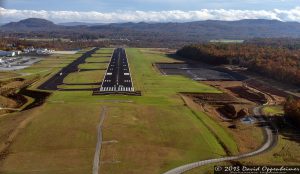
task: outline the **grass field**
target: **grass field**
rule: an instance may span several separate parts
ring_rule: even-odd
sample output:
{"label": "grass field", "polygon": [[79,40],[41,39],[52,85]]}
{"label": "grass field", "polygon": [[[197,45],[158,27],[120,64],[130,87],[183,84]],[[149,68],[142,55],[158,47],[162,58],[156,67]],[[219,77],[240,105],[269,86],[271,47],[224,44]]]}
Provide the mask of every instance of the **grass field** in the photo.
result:
{"label": "grass field", "polygon": [[110,56],[113,52],[113,49],[109,48],[101,48],[100,50],[96,51],[95,55],[96,54],[110,54]]}
{"label": "grass field", "polygon": [[282,115],[284,114],[283,107],[281,106],[267,106],[269,107],[264,107],[263,110],[264,113],[268,115]]}
{"label": "grass field", "polygon": [[108,63],[86,63],[84,64],[80,64],[78,68],[83,69],[106,69],[108,65]]}
{"label": "grass field", "polygon": [[17,77],[20,75],[18,73],[12,72],[1,72],[0,70],[0,80],[3,79],[12,78]]}
{"label": "grass field", "polygon": [[298,153],[300,149],[299,143],[300,141],[300,135],[298,130],[298,132],[291,129],[286,129],[284,134],[280,133],[278,137],[278,141],[276,146],[274,148],[267,152],[262,155],[253,157],[246,159],[242,160],[245,164],[252,165],[262,165],[260,164],[269,165],[285,165],[283,166],[290,165],[299,165],[300,161],[300,154]]}
{"label": "grass field", "polygon": [[[0,172],[6,174],[15,173],[34,174],[38,173],[57,174],[91,173],[97,137],[97,125],[99,121],[101,107],[106,106],[108,111],[104,122],[103,135],[104,141],[110,141],[115,140],[116,143],[104,143],[101,152],[101,173],[106,174],[126,173],[135,174],[158,174],[180,165],[195,161],[224,156],[225,151],[209,128],[216,125],[208,116],[200,112],[194,112],[185,105],[178,92],[221,92],[214,88],[191,80],[181,76],[162,76],[151,64],[155,62],[174,62],[170,58],[163,54],[146,53],[147,50],[130,48],[127,52],[135,88],[142,91],[143,97],[125,96],[91,96],[92,92],[84,91],[71,92],[55,91],[43,106],[35,110],[34,114],[35,118],[17,137],[10,148],[8,156],[1,163]],[[104,71],[87,71],[69,74],[64,83],[92,83],[101,81]],[[224,137],[230,147],[234,148],[235,144],[231,144],[232,141],[225,131],[220,138]],[[211,171],[213,168],[202,168],[201,172]],[[217,126],[218,131],[222,132],[222,127]],[[0,134],[5,131],[0,128]],[[5,121],[0,118],[0,122]]]}
{"label": "grass field", "polygon": [[90,57],[92,58],[88,58],[86,59],[86,63],[92,63],[90,62],[101,63],[105,63],[106,61],[106,63],[110,61],[110,58],[102,58],[104,57],[99,58],[95,57]]}
{"label": "grass field", "polygon": [[[74,84],[95,83],[99,83],[102,81],[108,65],[109,58],[99,58],[91,57],[86,59],[86,62],[94,62],[92,63],[84,63],[79,65],[77,69],[84,70],[89,70],[87,71],[81,71],[69,74],[64,80],[64,83],[69,84]],[[101,86],[97,85],[62,85],[58,87],[61,89],[89,89],[98,88]],[[114,50],[112,49],[101,49],[95,52],[92,56],[103,53],[111,52]],[[106,61],[106,63],[94,63],[97,62],[104,62],[102,61]]]}
{"label": "grass field", "polygon": [[58,88],[61,89],[89,89],[100,88],[100,85],[59,85]]}
{"label": "grass field", "polygon": [[105,71],[103,70],[97,70],[93,71],[89,71],[77,72],[69,74],[64,80],[64,83],[74,84],[79,83],[98,83],[102,81],[102,78],[105,73]]}

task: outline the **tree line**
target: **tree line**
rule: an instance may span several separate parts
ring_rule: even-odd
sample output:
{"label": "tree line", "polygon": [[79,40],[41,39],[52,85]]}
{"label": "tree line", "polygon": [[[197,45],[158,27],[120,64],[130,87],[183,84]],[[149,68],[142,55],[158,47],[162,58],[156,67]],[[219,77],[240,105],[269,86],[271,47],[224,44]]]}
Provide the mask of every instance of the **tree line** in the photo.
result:
{"label": "tree line", "polygon": [[285,115],[287,119],[296,125],[300,126],[300,100],[298,99],[288,99],[284,106]]}
{"label": "tree line", "polygon": [[230,64],[237,65],[248,68],[250,71],[281,81],[286,82],[297,85],[300,85],[300,50],[293,50],[285,48],[265,46],[260,46],[253,44],[199,44],[197,45],[191,45],[185,46],[177,51],[177,54],[182,57],[197,60],[210,64],[215,65]]}

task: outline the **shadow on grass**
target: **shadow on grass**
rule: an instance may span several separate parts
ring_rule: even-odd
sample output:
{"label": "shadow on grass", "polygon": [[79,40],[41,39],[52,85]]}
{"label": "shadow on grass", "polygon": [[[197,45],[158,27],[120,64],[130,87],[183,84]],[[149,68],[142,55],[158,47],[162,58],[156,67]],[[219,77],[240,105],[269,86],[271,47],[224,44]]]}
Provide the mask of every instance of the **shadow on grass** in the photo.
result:
{"label": "shadow on grass", "polygon": [[34,99],[34,101],[23,109],[23,110],[27,110],[43,105],[48,97],[52,94],[48,92],[36,91],[27,89],[23,88],[25,89],[20,90],[19,94],[24,95],[30,97]]}

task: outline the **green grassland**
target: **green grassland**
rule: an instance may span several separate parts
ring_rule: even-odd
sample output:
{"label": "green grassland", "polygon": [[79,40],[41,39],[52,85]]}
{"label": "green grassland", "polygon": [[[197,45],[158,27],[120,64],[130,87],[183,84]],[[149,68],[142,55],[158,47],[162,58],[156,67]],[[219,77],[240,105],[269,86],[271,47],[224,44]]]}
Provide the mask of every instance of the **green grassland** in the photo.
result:
{"label": "green grassland", "polygon": [[98,83],[102,81],[102,77],[104,76],[105,72],[104,70],[97,70],[93,71],[85,71],[72,73],[67,76],[64,80],[64,83],[70,84],[83,83]]}
{"label": "green grassland", "polygon": [[97,54],[112,54],[113,53],[113,49],[111,48],[102,48],[98,50],[94,53]]}
{"label": "green grassland", "polygon": [[81,64],[77,67],[80,69],[106,69],[108,65],[108,63],[84,63],[86,64]]}
{"label": "green grassland", "polygon": [[89,89],[100,88],[100,85],[59,85],[58,88],[61,89]]}
{"label": "green grassland", "polygon": [[268,115],[282,115],[284,114],[283,107],[281,106],[267,106],[269,107],[264,107],[263,110],[264,113]]}
{"label": "green grassland", "polygon": [[88,63],[93,62],[97,62],[95,63],[99,62],[97,63],[105,62],[109,62],[110,60],[110,58],[106,57],[90,57],[92,58],[87,58],[86,61]]}
{"label": "green grassland", "polygon": [[[15,173],[34,174],[38,173],[57,174],[91,173],[97,137],[97,127],[102,107],[107,107],[107,115],[104,122],[103,133],[104,142],[114,140],[118,143],[104,143],[101,152],[101,164],[100,169],[103,174],[129,173],[134,174],[148,174],[161,173],[183,164],[226,155],[224,150],[217,140],[221,139],[234,152],[236,147],[230,135],[206,115],[200,112],[195,112],[186,106],[178,92],[201,92],[220,93],[216,89],[181,76],[163,76],[151,65],[155,62],[173,62],[176,61],[161,53],[150,54],[142,49],[131,48],[127,50],[133,80],[135,88],[142,91],[142,97],[128,96],[91,96],[92,92],[86,91],[54,91],[52,95],[42,107],[36,109],[34,113],[35,118],[17,137],[9,149],[9,153],[1,163],[0,172],[6,174]],[[102,81],[105,71],[95,71],[77,72],[71,74],[65,79],[65,83],[90,83]],[[221,137],[215,137],[211,130],[215,125],[217,132],[221,133]],[[211,171],[213,168],[202,168],[201,172]],[[111,51],[101,49],[98,53],[102,53]]]}

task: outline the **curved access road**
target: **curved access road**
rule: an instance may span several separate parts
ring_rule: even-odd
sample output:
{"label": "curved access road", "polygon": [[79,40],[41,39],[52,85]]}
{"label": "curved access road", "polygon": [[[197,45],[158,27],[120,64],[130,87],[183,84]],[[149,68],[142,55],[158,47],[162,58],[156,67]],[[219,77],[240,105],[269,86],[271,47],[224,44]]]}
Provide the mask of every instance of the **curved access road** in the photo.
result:
{"label": "curved access road", "polygon": [[273,147],[277,140],[277,133],[273,134],[272,128],[267,124],[265,124],[266,122],[262,115],[263,115],[261,111],[262,107],[263,106],[260,106],[253,109],[254,115],[258,116],[258,120],[263,124],[262,130],[263,129],[265,136],[265,143],[258,149],[254,151],[247,153],[229,157],[225,157],[200,161],[180,166],[164,173],[165,174],[180,174],[199,167],[209,164],[215,163],[228,161],[237,160],[257,155],[262,153],[268,150]]}

